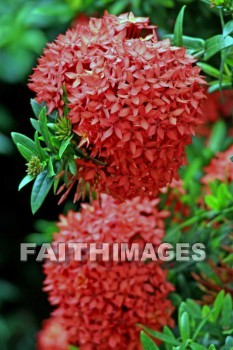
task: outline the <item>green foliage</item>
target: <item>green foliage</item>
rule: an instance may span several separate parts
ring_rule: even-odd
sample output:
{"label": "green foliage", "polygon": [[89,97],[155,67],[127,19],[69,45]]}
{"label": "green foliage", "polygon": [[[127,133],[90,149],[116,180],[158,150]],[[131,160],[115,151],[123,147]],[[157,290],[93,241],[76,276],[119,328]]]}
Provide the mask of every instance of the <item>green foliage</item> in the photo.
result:
{"label": "green foliage", "polygon": [[145,350],[154,349],[146,336],[145,332],[152,337],[165,342],[166,346],[166,350],[208,350],[212,349],[225,350],[232,349],[233,337],[229,335],[233,333],[233,316],[232,299],[230,294],[225,294],[222,290],[216,298],[212,306],[207,305],[201,306],[191,299],[181,303],[178,312],[178,329],[173,333],[170,329],[168,336],[167,326],[162,333],[156,332],[142,325],[143,331],[143,338],[141,335],[141,341]]}
{"label": "green foliage", "polygon": [[[73,137],[70,127],[63,129],[63,138],[56,134],[60,126],[60,118],[54,117],[54,114],[46,117],[47,108],[34,101],[30,101],[34,112],[38,119],[32,119],[31,122],[36,131],[35,132],[34,141],[30,139],[26,136],[18,133],[12,133],[12,138],[18,149],[23,156],[28,162],[28,174],[21,182],[19,186],[19,190],[32,181],[35,180],[32,190],[31,203],[32,212],[34,213],[39,209],[55,181],[55,176],[65,169],[67,179],[70,173],[75,176],[77,170],[74,164],[75,154],[74,146],[71,141]],[[66,139],[65,130],[68,134]],[[79,156],[83,154],[79,151]],[[45,145],[43,147],[41,143]]]}

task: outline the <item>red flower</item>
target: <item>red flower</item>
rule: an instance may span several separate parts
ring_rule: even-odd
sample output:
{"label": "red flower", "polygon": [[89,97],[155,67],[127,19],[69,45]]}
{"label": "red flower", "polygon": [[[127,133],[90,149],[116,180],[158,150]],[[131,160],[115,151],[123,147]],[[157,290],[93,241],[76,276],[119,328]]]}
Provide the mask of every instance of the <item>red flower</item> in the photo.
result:
{"label": "red flower", "polygon": [[174,179],[169,186],[168,186],[160,191],[167,196],[165,204],[167,208],[169,208],[172,213],[171,221],[178,222],[183,221],[184,217],[188,217],[190,213],[190,209],[189,206],[182,201],[181,197],[185,195],[186,194],[186,190],[185,190],[183,181],[181,179],[177,181],[177,180]]}
{"label": "red flower", "polygon": [[215,180],[218,180],[222,182],[229,183],[233,181],[233,164],[231,160],[230,159],[233,155],[233,146],[230,146],[226,151],[217,153],[217,155],[213,158],[208,166],[204,168],[205,174],[202,179],[202,183],[206,185],[207,185]]}
{"label": "red flower", "polygon": [[[132,350],[140,349],[139,330],[136,324],[141,323],[160,331],[164,325],[174,326],[171,316],[173,308],[167,297],[170,291],[174,289],[172,285],[166,281],[166,273],[160,266],[160,262],[122,261],[90,261],[85,254],[82,262],[69,258],[63,263],[46,262],[44,268],[46,276],[44,289],[49,292],[49,299],[52,304],[58,306],[53,315],[62,319],[68,336],[69,343],[76,345],[82,350],[107,350],[111,349]],[[59,224],[60,232],[54,236],[54,249],[61,242],[89,242],[128,243],[138,241],[144,243],[151,242],[156,246],[160,243],[164,234],[163,218],[168,216],[168,212],[159,212],[156,208],[157,200],[152,203],[147,200],[141,201],[138,197],[132,201],[118,204],[110,196],[104,196],[101,209],[96,201],[93,206],[85,205],[80,213],[69,212],[67,216],[62,216]]]}
{"label": "red flower", "polygon": [[203,115],[206,122],[214,122],[218,120],[220,116],[225,117],[226,117],[230,116],[233,110],[233,91],[231,90],[223,90],[221,94],[218,90],[217,92],[211,93],[207,95],[207,98],[203,106],[204,108]]}
{"label": "red flower", "polygon": [[[70,111],[68,115],[73,125],[73,130],[79,138],[78,145],[88,154],[107,165],[97,165],[91,161],[87,162],[77,160],[78,168],[79,191],[84,181],[88,181],[93,189],[110,194],[121,200],[138,196],[156,197],[159,189],[171,182],[173,178],[178,179],[178,169],[186,161],[184,147],[191,142],[191,137],[194,133],[194,128],[200,121],[201,104],[205,96],[200,85],[206,83],[199,74],[200,68],[194,65],[195,59],[182,47],[172,47],[168,39],[158,41],[154,26],[149,26],[147,18],[135,17],[130,13],[117,17],[106,13],[102,19],[90,19],[89,26],[78,26],[74,29],[68,30],[65,35],[60,35],[54,43],[49,44],[32,76],[29,86],[37,94],[36,99],[47,103],[48,113],[57,108],[61,115],[64,103],[62,86],[66,87]],[[151,34],[142,39],[140,33],[143,30]]]}
{"label": "red flower", "polygon": [[43,326],[42,330],[38,333],[37,342],[37,346],[38,350],[68,350],[68,345],[67,335],[65,330],[60,319],[55,317],[53,317],[43,322]]}

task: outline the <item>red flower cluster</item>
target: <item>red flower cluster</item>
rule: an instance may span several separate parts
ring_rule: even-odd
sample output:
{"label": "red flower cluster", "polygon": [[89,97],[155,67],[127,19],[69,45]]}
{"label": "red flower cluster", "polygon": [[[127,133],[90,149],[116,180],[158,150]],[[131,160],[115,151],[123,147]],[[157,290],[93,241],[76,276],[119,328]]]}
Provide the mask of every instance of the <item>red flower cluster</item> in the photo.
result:
{"label": "red flower cluster", "polygon": [[[200,121],[201,104],[205,96],[201,85],[206,83],[199,74],[200,68],[193,65],[196,59],[188,55],[183,47],[172,47],[168,38],[159,42],[154,26],[148,25],[148,18],[134,17],[131,13],[118,16],[106,14],[100,19],[91,18],[88,26],[78,26],[70,30],[64,35],[59,35],[56,41],[47,46],[31,79],[29,86],[37,94],[36,98],[38,102],[47,102],[48,113],[57,108],[61,115],[64,104],[63,94],[64,86],[67,92],[69,112],[68,117],[72,122],[73,130],[78,136],[78,143],[84,152],[105,164],[101,166],[91,161],[77,160],[79,170],[77,180],[85,180],[98,192],[108,193],[121,200],[138,196],[156,197],[159,188],[165,187],[174,178],[178,179],[178,169],[185,161],[184,147],[191,142],[191,137],[194,133],[194,128]],[[141,30],[149,35],[142,38]]]}
{"label": "red flower cluster", "polygon": [[37,340],[38,348],[38,349],[43,350],[68,350],[68,346],[69,346],[67,335],[65,330],[60,319],[55,317],[53,317],[43,322],[43,328],[38,334]]}
{"label": "red flower cluster", "polygon": [[[139,330],[136,324],[141,323],[160,331],[164,325],[174,326],[171,316],[173,308],[167,297],[173,287],[166,279],[166,272],[160,266],[160,262],[124,261],[105,261],[101,260],[95,261],[90,260],[87,253],[83,258],[82,262],[69,258],[63,263],[46,262],[44,268],[46,276],[44,289],[49,292],[49,299],[52,304],[58,306],[53,315],[61,319],[68,336],[69,343],[77,346],[82,350],[107,350],[111,349],[120,350],[136,350],[141,349],[139,337]],[[69,212],[67,216],[62,216],[59,224],[60,232],[54,236],[54,249],[61,242],[84,242],[89,243],[93,242],[124,243],[140,242],[145,243],[150,242],[157,246],[161,241],[164,234],[164,219],[169,213],[165,211],[159,212],[156,206],[158,200],[151,202],[146,199],[142,201],[138,198],[118,204],[109,196],[103,196],[101,209],[96,201],[93,206],[85,205],[80,213]]]}
{"label": "red flower cluster", "polygon": [[202,179],[202,183],[208,186],[209,183],[215,181],[213,180],[218,180],[225,183],[229,183],[233,181],[233,164],[231,160],[230,159],[233,155],[233,145],[226,150],[226,151],[218,153],[215,158],[213,158],[208,166],[204,169],[205,173],[204,177]]}
{"label": "red flower cluster", "polygon": [[233,110],[233,91],[231,90],[223,90],[222,93],[222,97],[220,92],[218,91],[215,92],[207,95],[207,98],[203,106],[203,115],[205,122],[214,122],[218,120],[220,116],[225,117],[226,117],[230,116]]}
{"label": "red flower cluster", "polygon": [[195,132],[199,135],[205,136],[209,137],[211,130],[208,124],[211,123],[215,122],[221,118],[229,117],[233,112],[233,91],[231,90],[223,90],[221,94],[219,91],[218,91],[208,94],[207,92],[207,98],[204,103],[203,106],[203,120],[205,124],[199,125]]}

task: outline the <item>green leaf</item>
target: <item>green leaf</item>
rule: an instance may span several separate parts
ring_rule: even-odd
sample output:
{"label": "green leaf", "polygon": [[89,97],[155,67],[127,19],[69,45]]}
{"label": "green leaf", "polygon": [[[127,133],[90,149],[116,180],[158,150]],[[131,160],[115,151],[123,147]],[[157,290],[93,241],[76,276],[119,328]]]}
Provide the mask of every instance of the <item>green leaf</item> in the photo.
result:
{"label": "green leaf", "polygon": [[208,88],[208,92],[211,93],[225,89],[227,90],[232,89],[232,85],[230,81],[222,81],[221,86],[220,85],[220,81],[214,81],[210,83],[210,87]]}
{"label": "green leaf", "polygon": [[212,38],[206,40],[206,49],[204,57],[205,60],[208,60],[218,52],[228,47],[231,47],[233,44],[233,38],[230,36],[229,35],[224,37],[223,35],[217,35],[213,37],[210,37]]}
{"label": "green leaf", "polygon": [[210,208],[217,211],[219,208],[219,204],[217,198],[211,195],[206,195],[205,198],[205,202],[209,208]]}
{"label": "green leaf", "polygon": [[[164,334],[174,339],[176,339],[173,333],[170,329],[169,327],[165,326],[164,325],[163,332]],[[167,343],[163,344],[165,345],[166,350],[172,350],[172,345]]]}
{"label": "green leaf", "polygon": [[49,191],[52,186],[54,179],[48,176],[47,170],[45,170],[39,174],[35,180],[34,184],[33,185],[31,196],[31,205],[32,213],[35,214],[36,212],[41,206],[47,195]]}
{"label": "green leaf", "polygon": [[181,9],[177,17],[174,29],[174,45],[178,46],[182,46],[183,45],[183,41],[182,37],[183,33],[183,21],[184,13],[186,6],[185,4]]}
{"label": "green leaf", "polygon": [[11,134],[13,140],[17,147],[17,144],[19,144],[23,146],[29,150],[33,155],[38,156],[37,148],[34,142],[26,136],[22,134],[13,132]]}
{"label": "green leaf", "polygon": [[39,121],[33,118],[30,118],[30,121],[34,129],[40,133],[42,132],[40,132]]}
{"label": "green leaf", "polygon": [[73,137],[73,135],[72,135],[66,140],[62,141],[59,151],[59,157],[62,158],[62,156],[65,151],[69,145],[71,140]]}
{"label": "green leaf", "polygon": [[188,312],[192,317],[193,318],[201,318],[201,309],[199,305],[193,300],[191,299],[187,299],[185,305],[186,303],[186,308]]}
{"label": "green leaf", "polygon": [[50,135],[50,133],[47,125],[46,108],[47,107],[43,107],[40,113],[39,118],[39,124],[41,132],[42,135],[47,146],[52,150],[54,150],[54,149]]}
{"label": "green leaf", "polygon": [[143,330],[144,330],[149,334],[156,338],[165,342],[172,345],[177,346],[181,345],[179,341],[170,336],[166,335],[167,334],[162,333],[152,330],[149,328],[142,325],[139,326],[143,328]]}
{"label": "green leaf", "polygon": [[222,146],[227,135],[227,129],[226,125],[224,121],[217,121],[219,122],[215,123],[213,128],[211,134],[209,142],[209,148],[214,153],[218,152],[222,150]]}
{"label": "green leaf", "polygon": [[190,346],[192,350],[206,350],[206,347],[197,343],[191,343]]}
{"label": "green leaf", "polygon": [[[197,38],[183,35],[182,37],[183,45],[186,49],[190,51],[190,53],[199,52],[203,51],[205,48],[205,40],[201,38]],[[173,44],[174,44],[174,36],[173,34],[169,34],[164,36],[170,38]]]}
{"label": "green leaf", "polygon": [[31,106],[36,117],[38,118],[41,111],[45,106],[45,103],[43,103],[41,104],[36,101],[37,100],[31,99],[30,102]]}
{"label": "green leaf", "polygon": [[208,75],[216,78],[219,79],[220,75],[220,71],[208,64],[202,62],[199,62],[196,64],[200,67],[202,71]]}
{"label": "green leaf", "polygon": [[227,336],[225,342],[226,348],[230,350],[232,350],[233,348],[233,337],[229,336]]}
{"label": "green leaf", "polygon": [[48,168],[48,176],[51,177],[55,176],[56,174],[54,170],[52,159],[53,158],[49,157]]}
{"label": "green leaf", "polygon": [[144,350],[159,350],[158,346],[154,343],[150,337],[142,331],[140,333],[140,339]]}
{"label": "green leaf", "polygon": [[187,312],[185,312],[187,311],[183,312],[179,318],[179,326],[181,338],[183,342],[189,339],[190,339],[190,331],[189,316]]}
{"label": "green leaf", "polygon": [[233,20],[232,20],[228,22],[227,22],[224,27],[223,30],[223,36],[226,36],[233,33]]}
{"label": "green leaf", "polygon": [[213,309],[212,314],[210,319],[212,322],[216,322],[220,314],[222,307],[224,299],[224,296],[225,294],[223,289],[217,296],[215,300],[213,305]]}
{"label": "green leaf", "polygon": [[211,344],[208,349],[209,350],[217,350],[214,344]]}
{"label": "green leaf", "polygon": [[79,350],[79,348],[73,345],[69,345],[68,350]]}
{"label": "green leaf", "polygon": [[34,156],[35,156],[35,154],[29,150],[29,149],[18,143],[17,142],[17,147],[22,156],[28,161],[30,161],[31,157]]}
{"label": "green leaf", "polygon": [[230,294],[227,294],[224,299],[222,307],[221,318],[220,324],[221,322],[221,324],[224,329],[225,330],[230,328],[232,324],[232,299]]}
{"label": "green leaf", "polygon": [[18,191],[19,191],[25,186],[33,180],[35,179],[35,177],[31,175],[26,175],[22,180],[19,185],[18,187]]}
{"label": "green leaf", "polygon": [[69,160],[68,166],[70,171],[72,175],[76,175],[77,173],[77,165],[75,161],[76,160],[70,159],[72,160]]}
{"label": "green leaf", "polygon": [[40,143],[39,136],[38,137],[38,132],[37,130],[34,136],[35,142],[37,149],[39,158],[43,161],[48,159],[49,155],[48,154],[42,147]]}

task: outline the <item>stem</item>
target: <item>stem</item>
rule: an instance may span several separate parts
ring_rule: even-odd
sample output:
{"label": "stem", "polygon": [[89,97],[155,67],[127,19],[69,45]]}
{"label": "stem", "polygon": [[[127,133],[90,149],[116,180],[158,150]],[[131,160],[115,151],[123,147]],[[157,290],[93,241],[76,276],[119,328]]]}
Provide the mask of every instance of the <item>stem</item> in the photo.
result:
{"label": "stem", "polygon": [[211,311],[203,321],[202,319],[202,321],[197,328],[192,338],[192,339],[194,342],[197,337],[199,333],[205,324],[208,320],[211,315],[212,315],[213,311],[212,309]]}
{"label": "stem", "polygon": [[225,25],[224,19],[223,16],[222,8],[223,7],[219,8],[219,14],[222,28],[222,31]]}
{"label": "stem", "polygon": [[89,161],[87,160],[91,160],[94,164],[102,166],[106,166],[106,163],[100,161],[96,159],[91,157],[92,156],[85,155],[79,148],[75,148],[75,153],[83,159]]}

